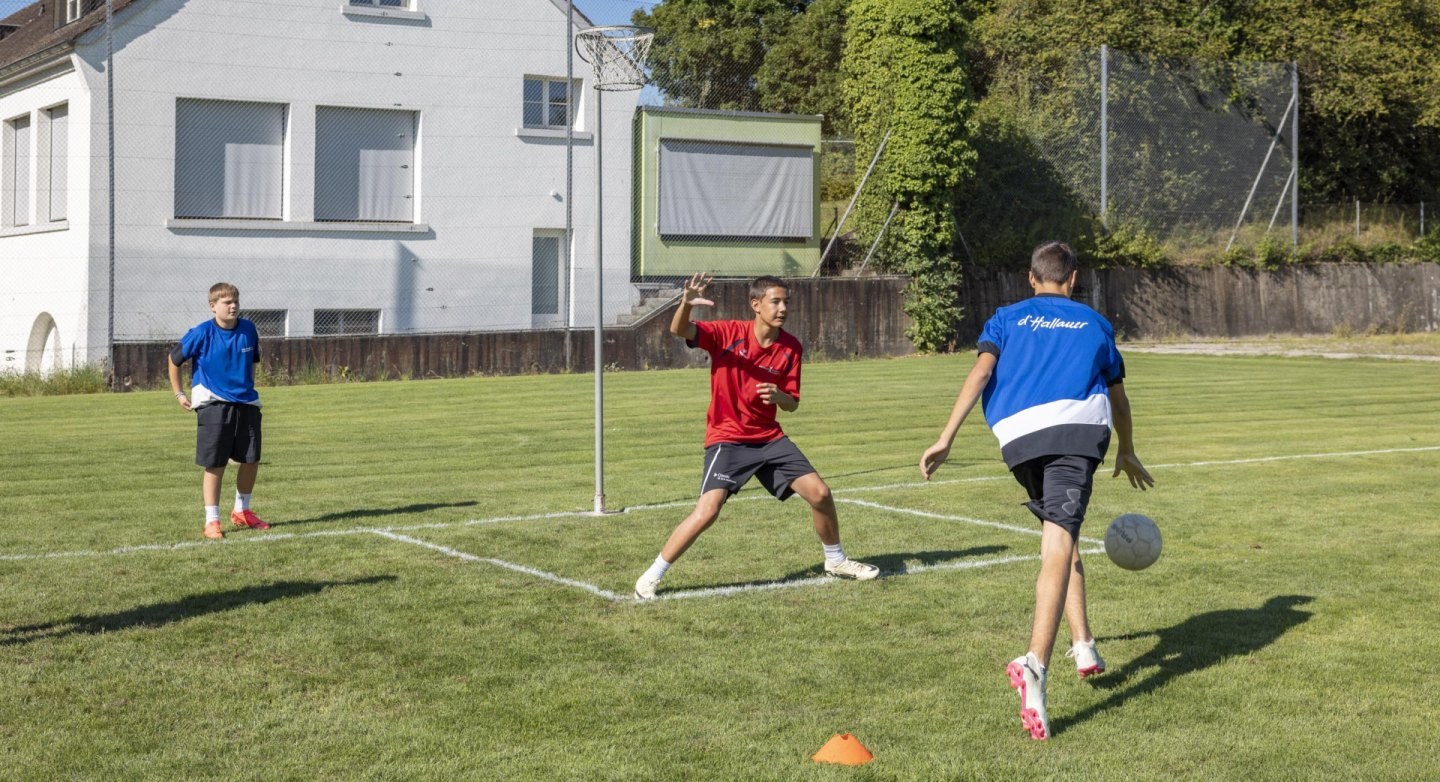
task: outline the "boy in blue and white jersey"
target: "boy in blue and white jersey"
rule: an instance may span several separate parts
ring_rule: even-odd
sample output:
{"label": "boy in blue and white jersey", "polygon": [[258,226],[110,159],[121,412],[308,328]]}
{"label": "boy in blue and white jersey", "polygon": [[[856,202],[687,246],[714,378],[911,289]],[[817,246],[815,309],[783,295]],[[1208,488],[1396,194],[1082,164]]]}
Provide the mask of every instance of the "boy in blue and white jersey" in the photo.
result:
{"label": "boy in blue and white jersey", "polygon": [[944,431],[919,462],[927,481],[946,459],[961,424],[982,396],[984,414],[1001,447],[1002,458],[1029,496],[1026,506],[1042,521],[1041,570],[1036,582],[1036,606],[1029,651],[1006,666],[1013,687],[1020,691],[1022,724],[1036,740],[1050,736],[1045,704],[1046,674],[1062,611],[1070,628],[1072,646],[1067,655],[1075,658],[1080,677],[1104,671],[1086,616],[1083,565],[1076,545],[1096,469],[1109,448],[1112,424],[1119,440],[1113,477],[1125,472],[1132,486],[1143,489],[1155,483],[1134,452],[1130,406],[1123,387],[1125,370],[1110,323],[1092,308],[1070,299],[1076,280],[1076,258],[1069,245],[1049,241],[1033,251],[1028,279],[1036,295],[1020,303],[1000,308],[986,324],[978,343],[979,355],[963,385]]}
{"label": "boy in blue and white jersey", "polygon": [[[179,406],[196,414],[197,422],[196,464],[203,468],[202,493],[205,512],[203,536],[213,539],[224,538],[219,519],[219,490],[226,466],[232,458],[240,464],[236,481],[236,503],[229,519],[234,525],[263,530],[270,527],[249,509],[259,466],[261,445],[261,420],[259,396],[254,386],[254,367],[260,356],[258,332],[250,320],[239,318],[238,289],[230,283],[220,282],[211,287],[208,300],[215,317],[190,329],[171,351],[168,364],[170,383]],[[188,397],[181,389],[180,365],[193,359],[192,390]]]}

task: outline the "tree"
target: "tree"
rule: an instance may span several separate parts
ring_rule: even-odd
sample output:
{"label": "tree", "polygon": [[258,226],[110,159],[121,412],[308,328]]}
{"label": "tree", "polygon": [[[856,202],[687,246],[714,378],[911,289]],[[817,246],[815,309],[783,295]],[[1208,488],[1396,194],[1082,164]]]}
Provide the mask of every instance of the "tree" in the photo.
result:
{"label": "tree", "polygon": [[914,322],[908,335],[919,349],[927,351],[951,348],[961,312],[958,303],[960,267],[956,252],[955,193],[971,172],[975,154],[968,143],[972,103],[965,84],[964,53],[968,26],[953,0],[851,0],[842,70],[859,160],[869,160],[888,132],[889,140],[875,179],[867,187],[859,209],[860,236],[868,243],[876,237],[894,208],[897,215],[886,231],[887,267],[910,274],[905,307]]}
{"label": "tree", "polygon": [[632,17],[633,23],[656,30],[649,61],[652,81],[672,104],[697,108],[762,111],[761,94],[755,83],[770,48],[783,38],[797,15],[804,13],[807,3],[802,0],[667,0],[648,10],[637,10]]}

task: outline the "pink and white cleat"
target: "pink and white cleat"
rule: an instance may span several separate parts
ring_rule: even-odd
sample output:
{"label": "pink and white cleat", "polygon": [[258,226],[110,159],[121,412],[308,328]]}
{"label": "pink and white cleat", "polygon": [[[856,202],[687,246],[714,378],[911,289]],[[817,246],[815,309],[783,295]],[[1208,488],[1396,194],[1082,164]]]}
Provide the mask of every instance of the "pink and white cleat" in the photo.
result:
{"label": "pink and white cleat", "polygon": [[1020,714],[1023,726],[1035,740],[1046,740],[1050,735],[1046,705],[1046,668],[1041,665],[1033,653],[1028,653],[1009,663],[1006,670],[1011,686],[1019,691],[1021,703]]}
{"label": "pink and white cleat", "polygon": [[1066,656],[1074,658],[1078,676],[1082,679],[1094,674],[1102,673],[1106,670],[1104,662],[1096,649],[1094,640],[1083,642],[1077,642],[1066,652]]}

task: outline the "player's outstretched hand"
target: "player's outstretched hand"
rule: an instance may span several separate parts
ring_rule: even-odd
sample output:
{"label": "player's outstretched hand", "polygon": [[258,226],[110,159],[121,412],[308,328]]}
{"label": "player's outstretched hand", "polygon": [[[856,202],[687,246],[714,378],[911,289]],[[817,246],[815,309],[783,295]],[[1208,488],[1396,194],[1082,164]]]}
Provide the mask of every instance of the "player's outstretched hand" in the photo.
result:
{"label": "player's outstretched hand", "polygon": [[714,302],[704,297],[705,292],[713,281],[713,277],[702,273],[696,273],[684,286],[683,294],[685,302],[692,305],[713,306]]}
{"label": "player's outstretched hand", "polygon": [[1143,490],[1154,486],[1154,480],[1135,454],[1118,454],[1112,478],[1117,476],[1124,471],[1132,487]]}
{"label": "player's outstretched hand", "polygon": [[923,477],[928,481],[948,457],[951,446],[938,442],[927,448],[920,461],[920,469]]}

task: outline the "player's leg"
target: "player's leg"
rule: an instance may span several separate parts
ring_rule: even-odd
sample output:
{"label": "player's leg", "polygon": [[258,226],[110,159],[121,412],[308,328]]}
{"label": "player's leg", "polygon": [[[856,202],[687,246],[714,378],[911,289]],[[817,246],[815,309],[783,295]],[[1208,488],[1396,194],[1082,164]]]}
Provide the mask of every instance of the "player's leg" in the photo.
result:
{"label": "player's leg", "polygon": [[1078,676],[1082,678],[1104,671],[1104,663],[1097,651],[1088,621],[1084,565],[1079,550],[1078,537],[1092,491],[1094,474],[1099,462],[1095,459],[1070,454],[1052,459],[1045,469],[1045,512],[1070,532],[1075,540],[1070,559],[1070,574],[1065,595],[1064,615],[1069,628],[1072,644],[1066,655],[1074,659]]}
{"label": "player's leg", "polygon": [[1066,594],[1065,617],[1073,644],[1065,654],[1075,660],[1078,675],[1082,678],[1105,671],[1105,665],[1097,650],[1093,636],[1089,627],[1086,603],[1085,572],[1077,544],[1072,557],[1071,572]]}
{"label": "player's leg", "polygon": [[231,457],[240,463],[237,473],[235,505],[229,518],[233,524],[260,530],[269,529],[270,525],[258,517],[251,508],[252,496],[259,468],[261,439],[261,414],[259,408],[251,405],[237,405],[236,433]]}
{"label": "player's leg", "polygon": [[637,599],[646,600],[654,599],[660,581],[671,566],[718,517],[731,492],[725,488],[712,488],[701,495],[694,509],[671,533],[658,556],[646,571],[638,578],[634,588],[634,595]]}
{"label": "player's leg", "polygon": [[811,506],[813,526],[822,544],[825,573],[835,576],[860,580],[869,580],[878,577],[880,571],[877,567],[847,557],[841,544],[838,515],[831,490],[796,446],[786,437],[765,445],[766,463],[756,473],[756,477],[774,496],[783,501],[793,494],[798,495]]}
{"label": "player's leg", "polygon": [[673,531],[662,548],[661,555],[665,560],[671,563],[675,562],[718,517],[729,495],[729,491],[725,489],[712,489],[701,496],[692,512]]}
{"label": "player's leg", "polygon": [[219,504],[220,488],[230,453],[232,433],[225,425],[228,404],[210,404],[195,410],[197,423],[196,464],[203,468],[202,485],[202,499],[204,510],[203,535],[208,538],[215,539],[223,538],[219,515]]}

